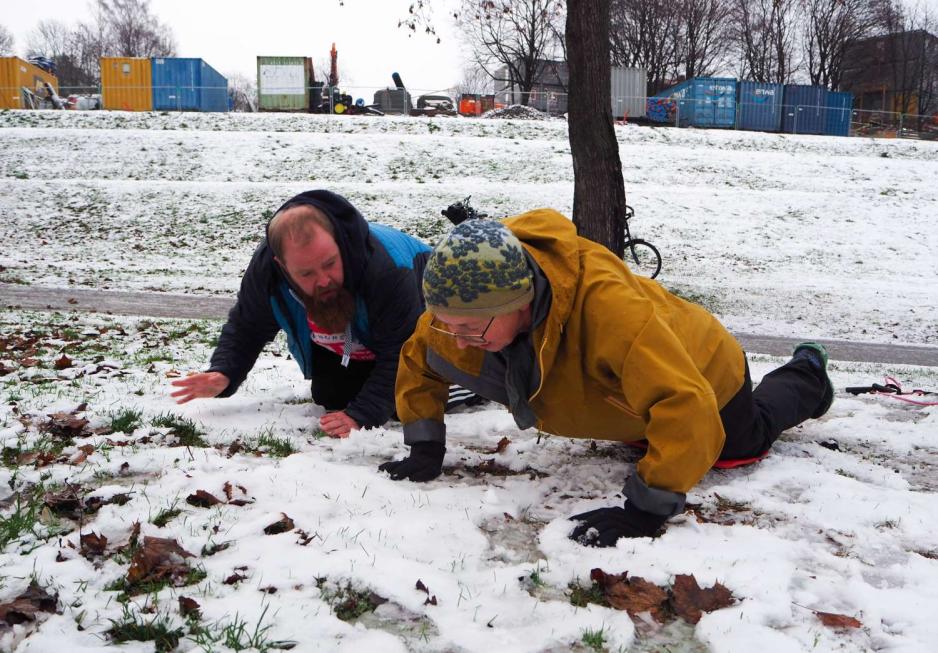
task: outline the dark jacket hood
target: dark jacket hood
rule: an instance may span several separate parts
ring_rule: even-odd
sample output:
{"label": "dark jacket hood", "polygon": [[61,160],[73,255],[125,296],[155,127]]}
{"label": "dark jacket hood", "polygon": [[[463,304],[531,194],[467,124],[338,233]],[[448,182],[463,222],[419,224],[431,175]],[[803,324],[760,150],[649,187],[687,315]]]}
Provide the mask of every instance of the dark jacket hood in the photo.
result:
{"label": "dark jacket hood", "polygon": [[[301,193],[293,197],[280,206],[275,214],[287,208],[298,205],[307,205],[315,207],[324,212],[334,226],[335,238],[343,259],[344,286],[356,294],[364,273],[370,252],[368,223],[356,208],[344,197],[326,190],[314,190]],[[264,235],[270,227],[269,221]]]}

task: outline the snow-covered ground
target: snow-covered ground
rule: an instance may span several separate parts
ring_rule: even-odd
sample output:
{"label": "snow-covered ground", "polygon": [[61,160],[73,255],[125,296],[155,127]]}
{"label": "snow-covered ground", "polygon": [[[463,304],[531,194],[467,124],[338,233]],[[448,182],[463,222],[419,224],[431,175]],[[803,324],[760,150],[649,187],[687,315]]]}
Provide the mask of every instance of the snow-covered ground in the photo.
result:
{"label": "snow-covered ground", "polygon": [[[689,507],[658,540],[621,540],[616,550],[587,549],[567,539],[570,514],[622,501],[617,493],[637,456],[628,446],[519,433],[506,411],[488,406],[450,417],[445,475],[429,484],[392,482],[375,468],[405,451],[398,423],[338,441],[316,437],[319,409],[279,341],[270,346],[235,398],[174,406],[167,385],[179,373],[204,367],[220,323],[3,311],[0,323],[0,614],[33,583],[54,602],[23,598],[16,607],[36,620],[0,629],[0,649],[33,652],[114,649],[117,637],[163,634],[166,650],[233,650],[252,642],[261,651],[292,640],[296,651],[618,651],[933,651],[938,626],[938,409],[842,391],[894,376],[905,386],[938,390],[938,369],[832,362],[837,398],[828,416],[787,432],[759,465],[711,473],[688,495]],[[546,205],[569,211],[572,182],[565,124],[473,120],[0,112],[0,282],[231,294],[271,210],[295,191],[324,186],[346,194],[367,216],[433,240],[446,228],[438,209],[467,195],[495,216]],[[662,284],[709,306],[732,328],[771,335],[826,336],[886,342],[938,343],[938,148],[935,144],[630,127],[617,128],[636,230],[663,249]],[[583,600],[594,567],[670,587],[688,573],[705,589],[719,582],[735,596],[734,604],[704,615],[695,627],[678,618],[661,626],[647,612],[635,615]],[[194,557],[156,556],[171,582],[151,582],[160,570],[145,569],[146,536],[171,539]],[[749,360],[756,380],[782,361],[753,353]],[[859,627],[826,626],[817,612],[855,618]],[[221,501],[207,508],[186,501],[200,489]],[[195,599],[201,617],[181,616],[179,597]],[[284,513],[294,524],[286,533],[264,534]],[[120,651],[153,651],[154,641],[129,640]]]}
{"label": "snow-covered ground", "polygon": [[[10,112],[0,113],[0,267],[0,280],[49,285],[232,294],[268,215],[294,192],[325,187],[346,195],[370,219],[396,226],[433,242],[448,225],[439,210],[471,193],[475,205],[497,217],[547,205],[569,214],[572,200],[572,169],[565,121],[503,121],[472,119],[357,118],[302,115],[138,114],[115,112]],[[618,126],[628,201],[636,208],[635,231],[661,248],[665,260],[660,282],[718,313],[731,329],[752,333],[938,344],[938,143]]]}

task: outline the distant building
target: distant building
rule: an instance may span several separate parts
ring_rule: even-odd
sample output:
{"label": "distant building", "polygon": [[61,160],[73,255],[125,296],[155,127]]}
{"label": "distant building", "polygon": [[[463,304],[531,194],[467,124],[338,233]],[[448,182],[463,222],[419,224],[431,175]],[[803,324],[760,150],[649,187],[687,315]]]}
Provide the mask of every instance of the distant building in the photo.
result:
{"label": "distant building", "polygon": [[[530,98],[526,105],[544,112],[555,114],[567,112],[567,98],[569,79],[569,70],[566,62],[541,59],[537,60],[538,72],[530,92]],[[512,78],[509,67],[503,66],[495,71],[494,88],[496,103],[508,105],[515,104],[524,104],[522,90],[517,80]]]}
{"label": "distant building", "polygon": [[864,39],[852,42],[846,51],[840,89],[854,94],[854,109],[872,111],[932,114],[938,109],[938,37],[923,30],[915,30]]}

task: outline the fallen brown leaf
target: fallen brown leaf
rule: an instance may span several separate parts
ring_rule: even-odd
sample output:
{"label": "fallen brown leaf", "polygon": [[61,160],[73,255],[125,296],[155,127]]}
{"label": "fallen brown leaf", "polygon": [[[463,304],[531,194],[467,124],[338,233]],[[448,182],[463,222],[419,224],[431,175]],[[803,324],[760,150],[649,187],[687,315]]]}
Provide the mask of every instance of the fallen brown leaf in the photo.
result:
{"label": "fallen brown leaf", "polygon": [[103,556],[106,550],[108,537],[91,532],[91,533],[80,535],[80,551],[83,556],[90,559],[97,556]]}
{"label": "fallen brown leaf", "polygon": [[813,612],[825,626],[832,628],[844,629],[849,628],[858,628],[862,627],[862,623],[858,620],[849,616],[840,614],[817,611]]}
{"label": "fallen brown leaf", "polygon": [[248,578],[246,576],[236,572],[231,575],[224,580],[223,584],[230,585],[234,585]]}
{"label": "fallen brown leaf", "polygon": [[51,595],[33,581],[25,591],[9,603],[0,604],[0,631],[15,625],[35,621],[36,613],[41,612],[53,613],[57,610],[58,594]]}
{"label": "fallen brown leaf", "polygon": [[201,619],[200,604],[193,599],[188,597],[180,596],[178,600],[180,614],[185,618],[192,617],[196,619],[196,620]]}
{"label": "fallen brown leaf", "polygon": [[494,450],[493,450],[488,453],[503,453],[508,447],[511,443],[511,440],[507,436],[501,438],[496,446]]}
{"label": "fallen brown leaf", "polygon": [[68,463],[71,465],[79,465],[85,462],[85,461],[93,450],[93,446],[89,448],[92,450],[88,451],[85,447],[80,447],[78,451],[69,458]]}
{"label": "fallen brown leaf", "polygon": [[80,486],[74,485],[66,485],[65,488],[57,492],[47,492],[43,497],[43,504],[51,510],[55,515],[74,519],[79,519],[84,511],[84,503],[81,496],[81,490]]}
{"label": "fallen brown leaf", "polygon": [[61,358],[55,359],[54,366],[56,370],[61,370],[73,367],[73,361],[66,355],[62,354]]}
{"label": "fallen brown leaf", "polygon": [[185,501],[189,504],[198,507],[207,508],[221,503],[221,501],[213,495],[206,491],[202,490],[198,490],[193,494],[189,495]]}
{"label": "fallen brown leaf", "polygon": [[734,601],[732,593],[724,586],[716,582],[713,587],[708,589],[701,589],[693,575],[677,575],[673,584],[671,594],[671,606],[675,613],[689,623],[694,624],[698,623],[702,616],[702,612],[710,612],[732,605]]}
{"label": "fallen brown leaf", "polygon": [[184,550],[173,538],[160,538],[145,536],[143,543],[134,554],[127,575],[128,582],[135,585],[145,581],[154,581],[169,580],[174,583],[187,575],[189,570],[185,559],[194,555]]}
{"label": "fallen brown leaf", "polygon": [[287,532],[293,529],[295,525],[292,519],[288,517],[285,513],[281,513],[281,519],[271,524],[264,528],[264,533],[268,535],[273,535]]}
{"label": "fallen brown leaf", "polygon": [[590,578],[599,585],[603,590],[606,599],[612,607],[621,610],[626,610],[631,616],[648,611],[660,623],[664,623],[666,619],[666,605],[668,597],[666,590],[640,577],[633,577],[629,578],[627,572],[620,574],[607,574],[600,569],[596,568],[591,571]]}
{"label": "fallen brown leaf", "polygon": [[86,430],[88,423],[87,419],[77,417],[74,413],[60,412],[49,415],[49,421],[43,424],[40,429],[59,437],[68,438],[77,437],[88,434]]}

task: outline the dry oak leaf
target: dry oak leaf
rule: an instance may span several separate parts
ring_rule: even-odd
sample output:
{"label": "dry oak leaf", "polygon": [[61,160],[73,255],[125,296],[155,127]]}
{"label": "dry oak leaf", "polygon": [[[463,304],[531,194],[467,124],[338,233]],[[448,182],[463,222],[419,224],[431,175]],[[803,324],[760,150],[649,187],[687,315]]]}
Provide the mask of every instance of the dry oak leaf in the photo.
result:
{"label": "dry oak leaf", "polygon": [[65,438],[74,437],[85,435],[85,430],[88,424],[87,419],[77,417],[74,413],[61,412],[57,412],[49,415],[49,421],[43,424],[40,428],[44,431],[48,432],[56,436]]}
{"label": "dry oak leaf", "polygon": [[862,627],[862,623],[858,620],[849,616],[840,614],[817,611],[813,612],[826,627],[842,629],[845,628],[858,628]]}
{"label": "dry oak leaf", "polygon": [[268,535],[273,535],[291,531],[294,527],[294,523],[292,519],[288,517],[285,513],[281,513],[281,519],[271,524],[264,528],[264,533]]}
{"label": "dry oak leaf", "polygon": [[188,597],[180,596],[178,599],[179,609],[180,615],[186,618],[191,616],[197,619],[201,618],[200,606],[198,602],[193,599]]}
{"label": "dry oak leaf", "polygon": [[36,612],[46,612],[53,613],[57,610],[58,594],[51,595],[33,581],[26,590],[11,602],[0,604],[0,632],[18,624],[35,621]]}
{"label": "dry oak leaf", "polygon": [[209,492],[202,490],[198,490],[193,494],[189,495],[185,501],[189,504],[198,507],[207,508],[221,503],[221,501]]}
{"label": "dry oak leaf", "polygon": [[507,437],[502,437],[497,444],[494,450],[488,453],[503,453],[508,447],[511,443],[511,440]]}
{"label": "dry oak leaf", "polygon": [[671,606],[675,613],[689,623],[694,624],[698,623],[702,616],[702,612],[709,612],[733,605],[734,598],[729,589],[719,583],[715,583],[712,588],[706,589],[700,588],[694,576],[681,574],[675,577],[671,593]]}
{"label": "dry oak leaf", "polygon": [[142,581],[175,580],[188,574],[189,570],[184,558],[195,556],[182,548],[174,539],[145,536],[142,544],[133,556],[127,576],[127,580],[132,584],[137,584]]}
{"label": "dry oak leaf", "polygon": [[104,555],[107,545],[107,537],[93,532],[80,535],[80,551],[83,556],[90,559],[96,556],[100,556]]}
{"label": "dry oak leaf", "polygon": [[247,579],[247,576],[236,572],[231,575],[222,582],[227,585],[235,585],[243,580]]}
{"label": "dry oak leaf", "polygon": [[666,590],[640,577],[634,577],[628,578],[628,573],[616,574],[607,574],[600,569],[596,568],[591,571],[590,578],[602,587],[606,599],[612,607],[621,610],[626,610],[631,616],[648,611],[660,623],[664,623],[666,619],[666,605],[668,598]]}
{"label": "dry oak leaf", "polygon": [[81,494],[81,487],[77,485],[66,485],[65,488],[57,492],[48,492],[43,495],[43,503],[50,511],[56,515],[74,519],[80,518],[85,509],[84,503]]}

